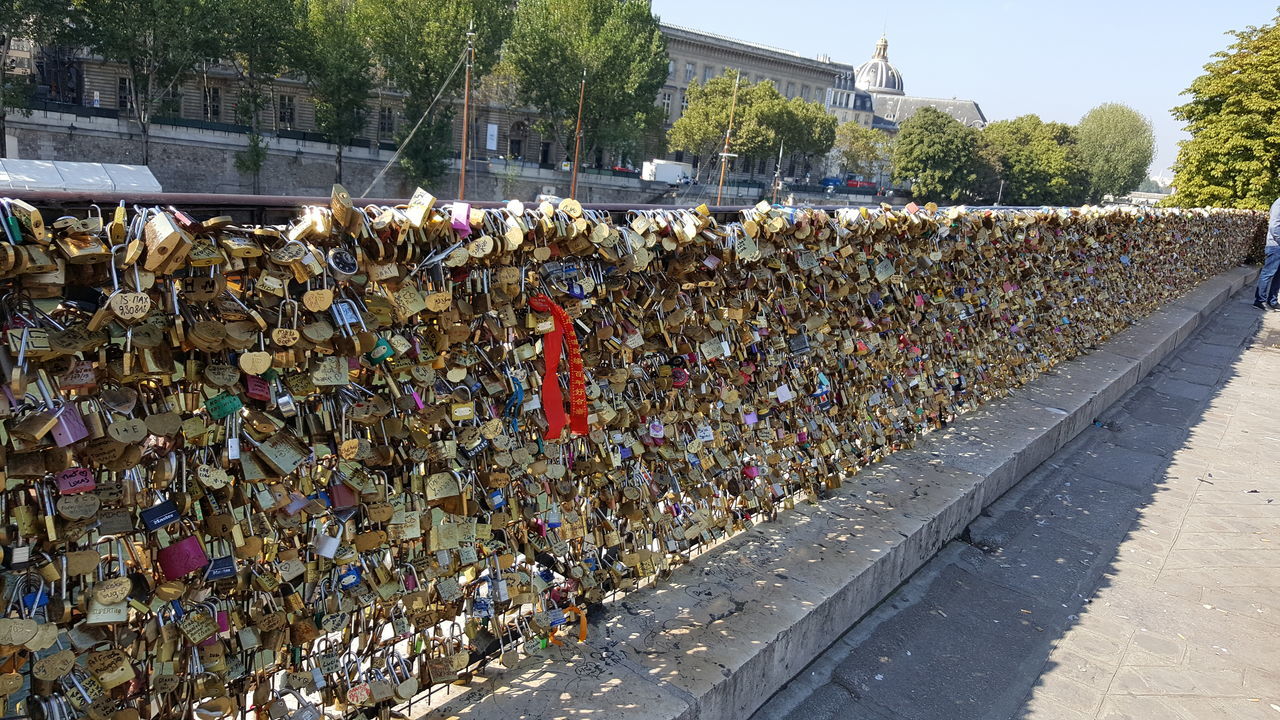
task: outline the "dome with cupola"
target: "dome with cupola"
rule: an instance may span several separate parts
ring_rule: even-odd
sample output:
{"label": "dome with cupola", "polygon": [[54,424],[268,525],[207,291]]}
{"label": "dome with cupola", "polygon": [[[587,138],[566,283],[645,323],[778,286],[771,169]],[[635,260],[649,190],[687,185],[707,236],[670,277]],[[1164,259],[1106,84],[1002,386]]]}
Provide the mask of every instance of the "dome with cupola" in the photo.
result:
{"label": "dome with cupola", "polygon": [[898,70],[887,59],[887,39],[882,36],[876,45],[874,54],[872,58],[857,68],[855,75],[857,88],[876,94],[889,95],[903,95],[904,91],[902,78]]}

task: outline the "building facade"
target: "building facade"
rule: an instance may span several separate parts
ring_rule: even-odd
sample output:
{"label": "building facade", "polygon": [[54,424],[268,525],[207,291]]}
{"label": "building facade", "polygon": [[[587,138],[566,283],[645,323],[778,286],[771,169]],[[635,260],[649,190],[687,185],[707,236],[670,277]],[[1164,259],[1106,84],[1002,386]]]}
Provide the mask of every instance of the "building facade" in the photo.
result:
{"label": "building facade", "polygon": [[877,43],[871,58],[858,67],[854,75],[854,84],[860,90],[870,94],[874,107],[874,126],[887,132],[896,133],[898,127],[922,107],[932,107],[949,115],[966,126],[977,128],[985,127],[987,121],[978,104],[974,100],[926,98],[907,95],[901,73],[888,60],[888,39],[882,36]]}
{"label": "building facade", "polygon": [[[974,101],[940,100],[906,96],[901,75],[887,59],[887,40],[881,40],[872,59],[857,68],[822,55],[810,58],[790,51],[665,23],[660,25],[669,51],[667,80],[655,99],[668,129],[686,111],[688,88],[731,70],[739,72],[747,83],[771,82],[781,95],[821,103],[839,120],[896,133],[897,126],[924,104],[940,108],[968,125],[980,127],[987,121]],[[16,38],[9,47],[7,72],[32,77],[34,113],[23,119],[12,114],[6,147],[19,156],[41,159],[89,159],[107,162],[138,162],[141,153],[128,149],[139,142],[126,68],[72,49],[40,47]],[[571,141],[539,135],[536,110],[518,103],[514,89],[493,78],[477,80],[469,129],[469,156],[479,162],[498,162],[511,184],[517,175],[558,172],[572,152]],[[153,137],[169,138],[181,145],[188,136],[233,148],[244,144],[249,122],[239,111],[239,86],[234,66],[211,61],[195,69],[153,117]],[[268,89],[268,100],[257,120],[274,149],[287,153],[291,161],[321,161],[335,152],[315,124],[315,105],[303,78],[287,75],[276,79]],[[358,173],[363,161],[372,169],[394,153],[403,129],[418,119],[403,116],[403,96],[391,88],[380,88],[372,95],[363,133],[343,153]],[[776,158],[748,160],[732,160],[730,179],[773,177]],[[607,169],[618,164],[638,164],[646,158],[618,158],[602,150],[581,160],[584,166]],[[810,174],[820,177],[826,167],[807,167],[795,156],[784,158],[780,174],[800,178]],[[97,139],[81,148],[60,150],[53,138],[91,131]],[[668,158],[710,167],[719,166],[716,158],[685,157],[683,153],[670,153]],[[290,185],[283,170],[278,184],[261,190],[289,194],[303,188]],[[460,112],[455,113],[454,144],[459,148],[464,131]],[[224,172],[220,191],[244,190]],[[393,171],[384,185],[388,191],[401,187]],[[92,151],[110,146],[112,157],[92,157]],[[40,139],[14,136],[39,130]],[[178,182],[186,190],[190,178]],[[65,157],[74,152],[91,156]]]}

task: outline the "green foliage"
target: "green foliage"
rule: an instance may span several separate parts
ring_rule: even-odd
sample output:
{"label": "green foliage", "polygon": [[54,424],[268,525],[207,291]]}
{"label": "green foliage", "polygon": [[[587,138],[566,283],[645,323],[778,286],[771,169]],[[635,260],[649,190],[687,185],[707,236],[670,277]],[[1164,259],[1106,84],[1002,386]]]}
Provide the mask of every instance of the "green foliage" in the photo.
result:
{"label": "green foliage", "polygon": [[266,146],[262,138],[264,110],[270,112],[272,105],[271,89],[275,78],[288,67],[295,43],[300,41],[299,27],[301,8],[297,0],[224,0],[230,20],[224,27],[223,54],[236,69],[239,89],[236,105],[237,120],[249,126],[249,148],[237,154],[236,165],[240,171],[253,176],[254,189],[258,190],[258,175],[266,158]]}
{"label": "green foliage", "polygon": [[1077,160],[1075,129],[1062,123],[1045,123],[1037,115],[1025,115],[1012,120],[990,123],[982,132],[982,138],[997,164],[999,177],[1004,180],[1003,203],[1010,205],[1076,205],[1083,202],[1087,192],[1086,177]]}
{"label": "green foliage", "polygon": [[1076,129],[1078,159],[1088,183],[1087,198],[1089,202],[1099,202],[1104,195],[1122,196],[1136,189],[1146,178],[1155,150],[1154,134],[1150,122],[1138,112],[1122,104],[1106,103],[1091,110],[1081,119]]}
{"label": "green foliage", "polygon": [[845,172],[865,177],[873,174],[881,167],[887,164],[892,156],[893,140],[887,133],[860,125],[851,121],[840,125],[836,131],[835,148],[838,153],[841,164]]}
{"label": "green foliage", "polygon": [[[722,147],[730,118],[730,112],[737,74],[732,72],[712,78],[705,83],[693,82],[686,90],[687,109],[668,132],[669,147],[675,151],[682,151],[706,157],[714,155]],[[734,152],[749,156],[768,152],[770,147],[775,147],[771,129],[762,121],[760,108],[776,100],[777,92],[770,84],[761,82],[754,85],[743,83],[739,85],[736,105],[733,109],[734,119],[732,146]]]}
{"label": "green foliage", "polygon": [[780,102],[780,106],[774,114],[774,130],[778,140],[784,143],[787,152],[797,154],[807,158],[824,154],[831,150],[836,139],[837,121],[821,103],[811,102],[795,96],[789,100]]}
{"label": "green foliage", "polygon": [[0,159],[6,156],[5,140],[7,115],[11,109],[29,115],[27,105],[34,88],[29,77],[8,74],[12,41],[17,38],[26,38],[43,45],[78,44],[81,38],[78,30],[82,25],[70,0],[0,0]]}
{"label": "green foliage", "polygon": [[1191,97],[1187,103],[1173,109],[1173,115],[1184,122],[1192,138],[1182,142],[1174,168],[1176,193],[1170,200],[1173,205],[1267,209],[1280,192],[1280,116],[1280,17],[1271,24],[1228,33],[1236,40],[1225,50],[1215,54],[1214,59],[1183,94]]}
{"label": "green foliage", "polygon": [[[771,83],[766,81],[751,85],[744,84],[739,87],[730,152],[746,157],[773,157],[781,147],[785,152],[809,157],[826,153],[835,143],[836,121],[821,104],[797,98],[786,100]],[[712,158],[722,149],[728,122],[736,72],[731,72],[711,79],[704,84],[692,83],[687,91],[688,108],[667,134],[670,148]]]}
{"label": "green foliage", "polygon": [[231,20],[224,27],[223,56],[232,63],[237,73],[239,88],[236,110],[239,121],[250,126],[254,134],[260,134],[262,126],[262,110],[269,108],[271,100],[270,91],[274,79],[289,66],[295,43],[300,42],[299,25],[301,10],[298,0],[222,0]]}
{"label": "green foliage", "polygon": [[389,82],[406,94],[405,113],[409,121],[401,134],[402,142],[442,88],[443,95],[412,140],[404,146],[401,162],[410,182],[421,182],[440,177],[446,169],[446,159],[453,154],[451,100],[461,97],[463,89],[463,70],[459,68],[455,77],[445,87],[445,82],[463,54],[468,28],[475,30],[475,62],[472,78],[479,79],[494,66],[500,48],[509,34],[513,14],[510,0],[361,0],[357,5],[356,18],[362,36],[370,45]]}
{"label": "green foliage", "polygon": [[265,161],[267,148],[264,138],[260,134],[250,133],[248,137],[248,147],[243,151],[236,153],[234,160],[234,165],[239,172],[249,175],[256,175],[261,169]]}
{"label": "green foliage", "polygon": [[335,181],[341,182],[343,149],[361,134],[366,124],[370,94],[373,88],[374,61],[371,49],[358,39],[355,15],[356,0],[308,0],[300,18],[301,34],[305,41],[295,47],[297,68],[305,74],[315,106],[317,128],[337,147],[335,162]]}
{"label": "green foliage", "polygon": [[149,162],[149,130],[152,116],[177,90],[181,82],[201,60],[222,55],[221,34],[209,30],[228,27],[232,20],[228,4],[222,0],[72,0],[78,15],[83,45],[106,59],[122,63],[129,72],[131,103],[142,130],[143,142],[143,163]]}
{"label": "green foliage", "polygon": [[581,81],[585,75],[586,84],[583,108],[583,157],[590,157],[596,146],[627,149],[652,126],[651,117],[659,115],[653,99],[666,80],[668,58],[661,30],[646,0],[522,0],[519,4],[512,31],[504,47],[503,58],[515,80],[519,99],[539,110],[539,132],[558,138],[566,147],[573,147]]}
{"label": "green foliage", "polygon": [[980,181],[987,175],[979,132],[964,125],[945,113],[934,108],[924,107],[902,124],[894,146],[893,159],[895,179],[912,181],[915,200],[923,202],[956,203],[969,202],[983,197]]}

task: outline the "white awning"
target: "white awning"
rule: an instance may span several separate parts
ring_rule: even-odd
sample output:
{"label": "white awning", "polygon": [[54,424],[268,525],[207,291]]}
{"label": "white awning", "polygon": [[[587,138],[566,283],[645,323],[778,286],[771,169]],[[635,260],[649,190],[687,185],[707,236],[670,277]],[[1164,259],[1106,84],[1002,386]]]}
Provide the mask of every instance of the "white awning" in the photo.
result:
{"label": "white awning", "polygon": [[162,191],[161,186],[147,166],[79,162],[6,159],[0,159],[0,190],[39,190],[108,191],[141,193]]}

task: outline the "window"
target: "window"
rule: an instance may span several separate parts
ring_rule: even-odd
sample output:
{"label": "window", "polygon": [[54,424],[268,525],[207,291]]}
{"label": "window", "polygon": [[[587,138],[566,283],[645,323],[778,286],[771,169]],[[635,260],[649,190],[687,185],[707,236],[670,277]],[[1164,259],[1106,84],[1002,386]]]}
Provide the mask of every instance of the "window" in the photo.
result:
{"label": "window", "polygon": [[670,117],[672,105],[672,93],[669,91],[663,91],[660,96],[660,104],[664,111],[664,116],[668,118]]}
{"label": "window", "polygon": [[696,64],[691,62],[686,62],[685,67],[685,77],[684,79],[686,83],[691,83],[695,79],[696,71]]}
{"label": "window", "polygon": [[220,88],[216,87],[206,87],[204,90],[203,107],[203,119],[216,121],[220,119],[221,105],[221,95]]}
{"label": "window", "polygon": [[122,110],[126,110],[132,108],[132,101],[130,89],[130,80],[126,77],[119,77],[117,88],[117,107]]}
{"label": "window", "polygon": [[786,82],[786,91],[785,93],[786,97],[791,98],[795,96],[795,83],[790,81]]}
{"label": "window", "polygon": [[674,75],[676,64],[675,60],[669,59],[668,64],[668,79],[671,79]]}
{"label": "window", "polygon": [[688,106],[688,99],[686,93],[682,92],[681,95],[681,107],[680,105],[681,115],[687,112]]}
{"label": "window", "polygon": [[803,99],[808,100],[810,95],[810,86],[803,84],[802,83],[800,93],[800,97]]}
{"label": "window", "polygon": [[383,107],[379,108],[378,125],[379,137],[389,137],[393,135],[395,131],[395,110],[391,107]]}
{"label": "window", "polygon": [[279,125],[285,128],[291,128],[295,122],[295,100],[294,95],[282,94],[277,97],[278,117],[278,121]]}
{"label": "window", "polygon": [[713,77],[714,71],[713,66],[709,65],[705,65],[703,75],[703,83],[707,82]]}

